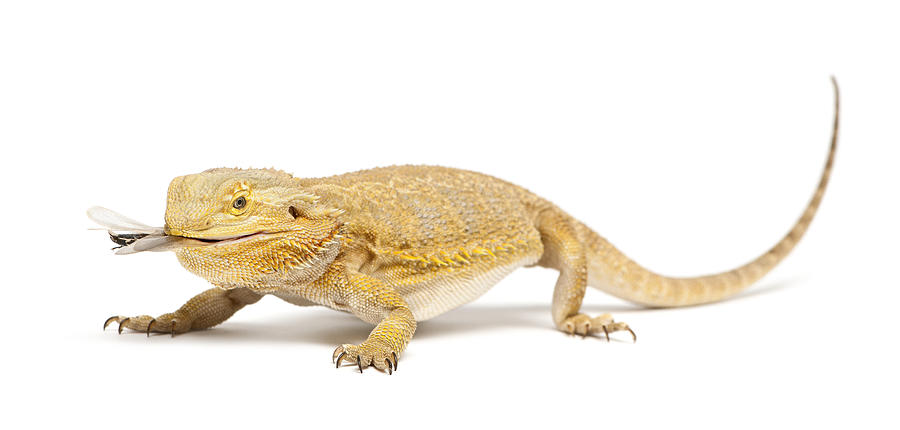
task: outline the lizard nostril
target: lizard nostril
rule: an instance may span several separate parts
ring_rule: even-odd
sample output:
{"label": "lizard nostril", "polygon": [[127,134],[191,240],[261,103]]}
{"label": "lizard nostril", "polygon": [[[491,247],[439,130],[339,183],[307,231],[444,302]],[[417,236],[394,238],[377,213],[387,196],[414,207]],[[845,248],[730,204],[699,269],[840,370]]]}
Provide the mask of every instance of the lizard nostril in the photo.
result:
{"label": "lizard nostril", "polygon": [[301,215],[300,214],[298,210],[293,206],[290,206],[288,210],[291,216],[296,219],[297,218]]}

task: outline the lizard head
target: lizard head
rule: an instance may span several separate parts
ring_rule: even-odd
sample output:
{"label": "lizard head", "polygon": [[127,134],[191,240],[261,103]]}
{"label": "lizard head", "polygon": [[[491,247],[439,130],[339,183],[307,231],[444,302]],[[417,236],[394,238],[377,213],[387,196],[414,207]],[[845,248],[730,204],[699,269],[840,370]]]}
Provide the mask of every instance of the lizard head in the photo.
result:
{"label": "lizard head", "polygon": [[337,218],[341,211],[319,207],[318,196],[305,191],[290,174],[270,169],[228,169],[220,168],[175,178],[168,189],[164,232],[170,236],[179,236],[207,242],[206,246],[187,247],[175,251],[180,261],[189,270],[222,287],[249,287],[264,289],[270,282],[290,280],[300,281],[315,279],[335,257],[340,246],[340,223]]}
{"label": "lizard head", "polygon": [[177,177],[168,185],[165,232],[171,235],[207,240],[221,240],[232,239],[260,233],[274,233],[290,230],[295,220],[290,208],[298,202],[315,200],[313,196],[291,187],[292,176],[279,171],[267,170],[211,169],[201,173]]}

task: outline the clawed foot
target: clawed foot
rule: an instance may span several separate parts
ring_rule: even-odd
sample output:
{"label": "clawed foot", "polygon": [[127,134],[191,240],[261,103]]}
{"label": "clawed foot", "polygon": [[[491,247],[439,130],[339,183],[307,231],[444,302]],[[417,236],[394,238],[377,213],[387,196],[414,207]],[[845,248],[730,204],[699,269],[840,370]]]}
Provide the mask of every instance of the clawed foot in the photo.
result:
{"label": "clawed foot", "polygon": [[118,323],[118,333],[121,334],[124,328],[136,331],[145,332],[149,338],[151,332],[160,333],[168,333],[172,336],[186,332],[190,330],[191,322],[185,317],[180,318],[174,313],[168,313],[155,318],[148,315],[133,317],[112,316],[106,320],[103,326],[104,331],[112,322]]}
{"label": "clawed foot", "polygon": [[336,348],[333,354],[333,361],[339,368],[344,361],[355,363],[358,367],[361,374],[364,368],[371,365],[382,371],[386,371],[390,374],[397,369],[398,355],[390,346],[368,340],[358,345],[344,344]]}
{"label": "clawed foot", "polygon": [[570,334],[578,334],[584,336],[591,334],[603,333],[607,341],[609,341],[609,334],[618,331],[627,331],[632,335],[634,343],[636,340],[636,336],[632,329],[625,323],[621,322],[615,322],[610,314],[605,314],[592,318],[584,314],[578,314],[565,319],[560,328],[560,329]]}

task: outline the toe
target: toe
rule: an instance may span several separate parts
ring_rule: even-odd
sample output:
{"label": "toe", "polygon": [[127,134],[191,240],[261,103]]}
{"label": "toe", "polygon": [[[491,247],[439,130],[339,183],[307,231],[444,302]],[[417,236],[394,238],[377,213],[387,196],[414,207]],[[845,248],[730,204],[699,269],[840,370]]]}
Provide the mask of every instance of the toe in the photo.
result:
{"label": "toe", "polygon": [[337,368],[346,363],[355,363],[358,355],[358,347],[354,345],[350,344],[344,344],[337,347],[333,353],[333,360]]}
{"label": "toe", "polygon": [[332,358],[333,363],[337,363],[339,367],[340,363],[338,361],[341,357],[345,355],[344,346],[342,345],[343,346],[339,346],[334,350]]}
{"label": "toe", "polygon": [[345,344],[336,348],[333,353],[332,358],[337,368],[343,364],[349,363],[355,366],[361,372],[367,367],[372,366],[381,371],[385,371],[392,374],[397,365],[397,354],[389,347],[376,342],[367,342],[357,345]]}
{"label": "toe", "polygon": [[117,324],[123,317],[116,315],[117,316],[112,316],[107,319],[106,320],[103,325],[103,329],[105,330],[111,323],[115,321]]}
{"label": "toe", "polygon": [[376,367],[378,370],[385,371],[391,366],[389,361],[387,357],[389,356],[389,351],[387,355],[384,351],[378,351],[375,355],[372,361],[372,365]]}

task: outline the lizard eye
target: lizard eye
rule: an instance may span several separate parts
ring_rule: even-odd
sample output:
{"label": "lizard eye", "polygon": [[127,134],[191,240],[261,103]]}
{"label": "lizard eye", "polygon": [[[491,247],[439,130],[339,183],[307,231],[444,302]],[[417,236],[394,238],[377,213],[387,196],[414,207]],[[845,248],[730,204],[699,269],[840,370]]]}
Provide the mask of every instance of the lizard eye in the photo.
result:
{"label": "lizard eye", "polygon": [[233,208],[238,210],[243,209],[246,205],[247,202],[245,196],[241,196],[234,200],[232,204]]}

